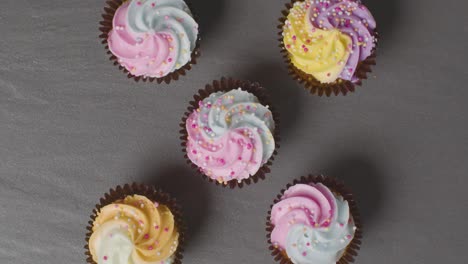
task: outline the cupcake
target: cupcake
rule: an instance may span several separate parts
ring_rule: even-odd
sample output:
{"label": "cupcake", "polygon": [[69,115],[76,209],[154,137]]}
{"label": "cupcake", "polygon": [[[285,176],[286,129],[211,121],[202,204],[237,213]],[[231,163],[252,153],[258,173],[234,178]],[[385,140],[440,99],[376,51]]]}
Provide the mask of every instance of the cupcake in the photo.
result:
{"label": "cupcake", "polygon": [[239,187],[264,178],[278,146],[277,116],[271,108],[266,95],[266,90],[257,83],[253,83],[223,78],[220,82],[216,81],[194,96],[194,100],[182,119],[182,137],[184,150],[188,162],[208,179],[224,186]]}
{"label": "cupcake", "polygon": [[198,25],[186,3],[182,0],[112,0],[104,10],[100,37],[111,55],[111,60],[128,74],[128,78],[133,78],[137,81],[141,79],[168,83],[172,80],[177,80],[180,75],[185,75],[186,71],[191,69],[191,65],[196,63],[196,58],[199,54],[198,49]]}
{"label": "cupcake", "polygon": [[320,176],[308,176],[295,181],[287,186],[274,202],[268,217],[267,227],[270,249],[276,260],[282,263],[307,264],[327,264],[352,262],[360,247],[361,232],[358,212],[352,196],[341,183],[331,178]]}
{"label": "cupcake", "polygon": [[115,263],[126,264],[167,264],[180,263],[182,249],[180,244],[183,240],[181,229],[179,209],[174,200],[170,199],[168,195],[151,187],[133,184],[133,185],[118,186],[115,190],[111,189],[101,200],[101,202],[94,211],[88,226],[86,253],[88,257],[87,262],[95,264]]}
{"label": "cupcake", "polygon": [[282,13],[288,15],[280,20],[280,46],[288,65],[290,74],[314,94],[323,95],[346,93],[354,90],[354,85],[361,85],[361,80],[366,79],[367,73],[371,71],[370,67],[375,64],[375,51],[377,35],[376,28],[376,23],[372,15],[366,7],[358,0],[292,0],[292,4],[287,4],[287,9]]}

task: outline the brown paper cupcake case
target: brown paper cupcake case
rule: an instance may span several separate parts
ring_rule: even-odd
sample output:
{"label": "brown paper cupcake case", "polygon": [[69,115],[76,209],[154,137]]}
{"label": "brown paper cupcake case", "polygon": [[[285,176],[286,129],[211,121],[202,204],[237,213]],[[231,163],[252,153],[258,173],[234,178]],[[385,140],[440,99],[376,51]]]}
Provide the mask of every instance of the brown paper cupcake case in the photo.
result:
{"label": "brown paper cupcake case", "polygon": [[[278,33],[279,37],[278,41],[280,42],[279,46],[283,57],[288,67],[288,74],[294,79],[304,86],[311,94],[315,94],[319,96],[325,95],[330,96],[331,94],[338,95],[340,94],[345,95],[349,92],[354,92],[356,86],[362,86],[362,79],[367,79],[367,75],[372,71],[371,67],[376,64],[376,50],[375,46],[374,49],[369,57],[359,63],[355,74],[360,79],[356,83],[346,80],[339,79],[332,83],[322,83],[309,74],[306,73],[294,66],[289,57],[288,51],[285,49],[283,41],[283,28],[290,10],[295,2],[302,1],[305,0],[290,0],[290,2],[285,5],[286,9],[282,10],[282,16],[279,20],[280,23],[277,27],[279,31]],[[378,40],[378,33],[376,30],[374,35]]]}
{"label": "brown paper cupcake case", "polygon": [[141,184],[133,183],[131,184],[127,184],[110,189],[100,200],[93,210],[90,216],[91,219],[86,228],[87,232],[85,237],[86,243],[85,247],[86,262],[92,264],[97,264],[92,258],[88,243],[92,233],[92,227],[97,215],[101,208],[114,202],[123,199],[127,196],[136,194],[144,196],[153,201],[155,201],[168,207],[174,216],[176,226],[177,226],[179,234],[179,244],[174,254],[174,264],[181,264],[183,258],[185,231],[185,226],[182,217],[181,209],[175,199],[171,198],[168,194],[152,186]]}
{"label": "brown paper cupcake case", "polygon": [[[144,82],[148,81],[153,82],[155,81],[159,84],[163,82],[167,84],[174,80],[178,80],[180,76],[186,76],[187,71],[191,70],[192,66],[197,63],[197,59],[200,55],[200,32],[196,44],[196,45],[191,55],[191,60],[186,64],[177,70],[168,74],[168,75],[159,78],[153,77],[134,76],[124,67],[120,65],[116,56],[109,50],[108,41],[108,34],[112,28],[112,22],[114,15],[116,11],[126,0],[108,0],[101,16],[102,20],[98,23],[100,24],[99,30],[101,33],[98,38],[102,39],[101,43],[105,46],[106,52],[109,56],[109,60],[122,71],[126,74],[129,79],[133,79],[137,82],[141,80]],[[186,2],[190,9],[195,20],[195,21],[199,21],[195,14],[193,14],[193,9],[190,3]]]}
{"label": "brown paper cupcake case", "polygon": [[281,264],[293,264],[286,254],[277,248],[275,248],[271,241],[271,233],[274,227],[270,222],[272,206],[280,201],[285,191],[292,186],[300,183],[304,184],[315,183],[321,183],[328,187],[331,191],[340,195],[348,202],[351,214],[355,223],[356,229],[354,237],[345,250],[341,258],[337,263],[340,264],[346,264],[354,262],[360,248],[362,236],[362,228],[359,211],[353,196],[350,190],[346,188],[342,182],[334,178],[321,175],[310,175],[306,176],[303,176],[293,181],[292,184],[287,184],[285,189],[282,189],[273,202],[268,213],[266,225],[267,239],[271,253],[275,260]]}
{"label": "brown paper cupcake case", "polygon": [[[237,187],[242,188],[243,186],[252,184],[265,179],[265,175],[270,172],[270,168],[280,146],[279,144],[280,140],[279,131],[279,115],[271,104],[267,93],[267,89],[263,87],[257,82],[243,81],[224,77],[220,80],[216,80],[211,84],[207,84],[204,89],[200,89],[193,97],[194,100],[190,101],[187,110],[182,117],[182,121],[180,124],[181,129],[180,131],[182,143],[181,144],[183,153],[187,163],[201,175],[205,179],[216,184],[233,189]],[[251,93],[257,97],[262,105],[268,105],[270,110],[272,113],[275,124],[274,138],[275,142],[275,150],[270,158],[259,170],[256,174],[239,182],[235,180],[228,181],[227,184],[224,184],[212,179],[207,176],[194,164],[189,160],[186,150],[188,134],[186,130],[186,121],[191,113],[199,107],[199,102],[208,97],[212,93],[220,91],[228,91],[239,88]]]}

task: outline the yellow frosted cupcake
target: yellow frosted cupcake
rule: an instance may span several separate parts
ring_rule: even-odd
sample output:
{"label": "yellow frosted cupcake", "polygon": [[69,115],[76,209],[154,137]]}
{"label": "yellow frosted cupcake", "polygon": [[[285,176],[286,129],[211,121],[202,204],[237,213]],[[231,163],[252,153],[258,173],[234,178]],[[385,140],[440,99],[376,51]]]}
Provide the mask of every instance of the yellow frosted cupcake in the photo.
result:
{"label": "yellow frosted cupcake", "polygon": [[[87,248],[88,262],[100,264],[165,264],[180,263],[180,251],[179,244],[181,237],[179,223],[179,215],[177,207],[167,195],[150,187],[135,184],[131,186],[117,187],[115,191],[111,190],[110,195],[106,194],[104,200],[92,216],[89,228],[90,232],[87,236],[88,243]],[[170,209],[175,207],[175,212]]]}
{"label": "yellow frosted cupcake", "polygon": [[293,76],[301,82],[305,83],[306,87],[313,93],[330,95],[332,92],[336,94],[341,93],[345,94],[349,91],[353,91],[356,84],[361,85],[361,79],[366,78],[366,73],[370,71],[370,65],[374,64],[376,36],[376,22],[366,7],[356,0],[293,0],[293,5],[288,4],[285,12],[287,16],[281,20],[281,45]]}

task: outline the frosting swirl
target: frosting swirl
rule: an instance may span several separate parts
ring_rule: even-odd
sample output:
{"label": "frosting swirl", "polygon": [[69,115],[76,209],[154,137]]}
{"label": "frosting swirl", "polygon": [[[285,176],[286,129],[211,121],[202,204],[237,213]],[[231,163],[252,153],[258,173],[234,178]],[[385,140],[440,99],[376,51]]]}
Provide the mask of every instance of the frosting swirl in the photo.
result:
{"label": "frosting swirl", "polygon": [[357,64],[370,56],[375,46],[374,34],[376,23],[368,9],[357,0],[307,0],[295,3],[288,16],[283,29],[283,42],[290,55],[292,63],[301,70],[312,75],[322,83],[330,83],[339,78],[355,82],[359,79],[355,75]]}
{"label": "frosting swirl", "polygon": [[186,122],[186,127],[188,134],[187,152],[190,160],[199,167],[209,177],[223,183],[233,180],[241,181],[255,174],[259,169],[272,155],[275,148],[273,133],[275,126],[271,111],[260,103],[256,96],[240,89],[224,92],[216,92],[199,102],[199,108],[190,114]]}
{"label": "frosting swirl", "polygon": [[173,262],[173,254],[177,248],[179,235],[174,223],[174,217],[167,207],[151,201],[146,197],[138,195],[126,196],[126,198],[103,207],[99,212],[93,224],[92,233],[89,242],[89,248],[94,261],[99,264],[153,264],[157,263],[165,264],[169,264]]}
{"label": "frosting swirl", "polygon": [[274,245],[284,251],[294,264],[334,264],[340,259],[345,249],[352,239],[356,229],[349,208],[348,202],[343,200],[341,196],[333,194],[326,186],[320,183],[312,184],[297,184],[289,188],[284,194],[280,201],[273,206],[270,220],[274,227],[271,236],[271,240]]}
{"label": "frosting swirl", "polygon": [[118,58],[119,63],[129,71],[133,76],[163,77],[187,64],[191,59],[191,54],[195,47],[198,35],[198,25],[193,18],[189,9],[183,0],[129,0],[121,5],[117,10],[113,19],[113,28],[108,35],[108,42],[110,51]]}

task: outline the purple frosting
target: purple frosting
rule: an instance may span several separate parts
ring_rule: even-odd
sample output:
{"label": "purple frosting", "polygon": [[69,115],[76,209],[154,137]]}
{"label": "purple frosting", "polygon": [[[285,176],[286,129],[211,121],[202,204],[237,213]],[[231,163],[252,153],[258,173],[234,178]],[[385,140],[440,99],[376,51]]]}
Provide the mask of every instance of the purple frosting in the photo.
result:
{"label": "purple frosting", "polygon": [[356,81],[359,79],[354,74],[356,70],[358,63],[370,56],[375,46],[375,41],[374,34],[376,26],[375,20],[369,10],[357,0],[312,0],[311,2],[309,18],[314,27],[327,30],[336,28],[341,32],[351,37],[352,43],[351,53],[343,71],[339,77],[345,80]]}

